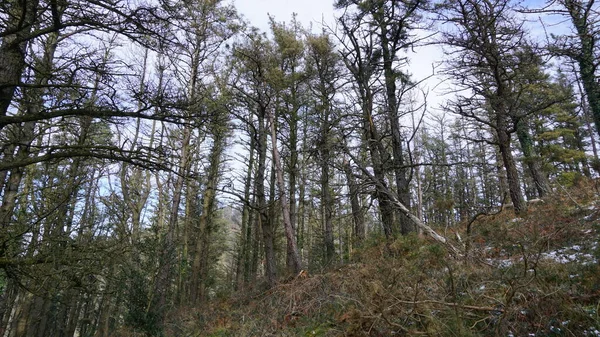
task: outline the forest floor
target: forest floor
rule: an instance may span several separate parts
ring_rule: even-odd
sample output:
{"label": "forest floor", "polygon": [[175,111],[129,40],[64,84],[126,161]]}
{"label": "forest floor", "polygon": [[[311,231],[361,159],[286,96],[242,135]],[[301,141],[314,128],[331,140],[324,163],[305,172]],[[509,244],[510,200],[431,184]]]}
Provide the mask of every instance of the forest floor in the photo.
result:
{"label": "forest floor", "polygon": [[232,297],[212,300],[206,308],[195,310],[182,310],[175,316],[171,327],[173,335],[182,336],[532,336],[600,336],[600,248],[598,242],[600,235],[600,204],[597,187],[588,186],[567,190],[562,188],[544,202],[532,205],[526,215],[516,217],[512,211],[507,210],[495,215],[482,216],[472,223],[470,239],[466,236],[466,224],[456,230],[463,240],[457,240],[456,232],[446,231],[465,255],[453,258],[445,248],[429,239],[417,236],[404,237],[387,244],[373,238],[351,256],[351,262],[320,274],[302,273],[266,292],[254,291],[238,292]]}

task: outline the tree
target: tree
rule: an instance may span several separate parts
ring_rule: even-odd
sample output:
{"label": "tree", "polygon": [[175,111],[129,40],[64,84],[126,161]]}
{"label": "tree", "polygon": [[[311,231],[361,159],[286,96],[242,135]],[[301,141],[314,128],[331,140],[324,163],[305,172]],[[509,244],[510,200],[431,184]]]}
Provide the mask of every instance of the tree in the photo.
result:
{"label": "tree", "polygon": [[569,80],[564,73],[559,71],[555,79],[548,79],[547,86],[530,91],[531,100],[542,100],[550,97],[561,98],[559,103],[540,111],[535,117],[530,119],[530,126],[535,152],[544,158],[546,169],[550,174],[557,175],[561,183],[561,175],[570,174],[574,172],[589,171],[586,167],[587,157],[584,136],[589,133],[582,130],[583,123],[581,119],[586,117],[581,108],[574,100],[576,96]]}
{"label": "tree", "polygon": [[550,191],[550,185],[546,174],[543,169],[542,160],[534,147],[529,125],[531,119],[536,117],[531,112],[540,113],[540,102],[553,104],[553,102],[559,102],[569,96],[559,97],[560,93],[556,92],[552,95],[551,86],[548,75],[543,72],[543,62],[533,49],[528,46],[526,46],[516,52],[517,59],[522,60],[521,65],[521,69],[515,81],[520,88],[520,99],[522,103],[519,104],[520,111],[512,117],[516,134],[520,144],[524,161],[533,180],[538,197],[542,198],[547,196]]}
{"label": "tree", "polygon": [[[352,79],[351,86],[357,96],[351,98],[352,102],[357,105],[361,115],[359,121],[362,133],[361,138],[368,151],[375,178],[378,184],[387,189],[389,185],[386,177],[389,155],[384,146],[380,123],[376,117],[377,110],[375,104],[377,90],[373,84],[377,82],[379,70],[376,66],[380,60],[381,53],[371,35],[370,31],[362,28],[361,16],[342,15],[338,20],[344,35],[339,38],[341,45],[340,55]],[[391,238],[394,234],[394,208],[389,196],[376,188],[374,195],[378,202],[383,229],[387,238]]]}
{"label": "tree", "polygon": [[598,82],[598,70],[600,66],[600,43],[598,37],[600,34],[600,29],[598,25],[600,18],[600,13],[596,1],[592,0],[587,1],[577,0],[555,0],[547,2],[544,8],[532,11],[560,15],[569,19],[573,25],[574,31],[571,35],[552,35],[553,40],[548,48],[554,55],[569,58],[577,63],[582,85],[590,108],[597,131],[600,135],[600,82]]}
{"label": "tree", "polygon": [[198,220],[198,230],[196,242],[195,254],[192,258],[193,262],[191,278],[190,295],[192,303],[199,303],[207,300],[207,283],[210,268],[209,251],[214,232],[216,231],[216,213],[217,204],[216,196],[223,171],[223,160],[227,143],[231,129],[229,123],[229,116],[227,112],[227,107],[229,106],[227,93],[217,93],[207,97],[206,105],[209,112],[210,118],[207,124],[207,133],[212,137],[212,146],[208,158],[209,164],[207,168],[204,191],[202,198],[201,214]]}
{"label": "tree", "polygon": [[[345,10],[344,14],[339,19],[346,35],[353,44],[352,48],[365,48],[368,40],[371,44],[368,48],[373,50],[367,52],[367,61],[372,70],[375,81],[380,75],[382,83],[383,99],[382,109],[391,134],[391,166],[394,173],[396,190],[402,203],[410,208],[410,180],[411,172],[409,166],[404,163],[407,157],[400,124],[402,99],[404,95],[415,86],[410,80],[407,68],[408,63],[406,57],[401,57],[400,53],[414,47],[419,40],[413,32],[418,28],[421,18],[421,11],[425,9],[428,2],[423,0],[399,1],[356,1],[340,0],[335,3],[336,8]],[[399,213],[400,233],[405,234],[416,230],[415,224]],[[384,220],[384,229],[387,225],[386,235],[394,234],[396,229]],[[368,84],[375,87],[379,85],[378,81]],[[359,37],[356,33],[364,35]]]}
{"label": "tree", "polygon": [[520,59],[514,53],[525,44],[525,32],[515,16],[514,6],[510,0],[491,1],[454,0],[438,5],[439,20],[448,27],[442,32],[442,42],[449,48],[446,54],[448,58],[446,73],[466,94],[459,93],[449,107],[456,113],[474,120],[488,127],[493,134],[493,142],[498,148],[506,174],[510,197],[517,213],[526,211],[526,205],[521,188],[518,169],[512,150],[511,134],[515,131],[515,126],[524,116],[519,114],[520,94],[523,87],[516,83],[524,62],[531,61]]}
{"label": "tree", "polygon": [[[137,321],[149,333],[157,333],[153,313],[160,313],[171,304],[166,294],[173,290],[170,253],[178,249],[179,206],[185,202],[190,169],[189,155],[195,129],[205,124],[207,111],[199,108],[190,88],[182,89],[174,80],[194,67],[185,65],[173,42],[191,31],[183,29],[193,20],[166,3],[151,5],[141,2],[109,1],[11,1],[0,5],[0,51],[1,59],[0,118],[0,176],[2,232],[3,242],[0,251],[0,266],[8,277],[11,295],[0,302],[0,319],[13,335],[73,335],[76,329],[87,335],[109,335],[111,315],[125,307],[144,313]],[[220,2],[201,1],[205,15],[199,22],[194,61],[198,64],[209,55],[214,55],[235,24],[232,10],[218,11]],[[143,247],[149,236],[144,224],[149,218],[161,218],[154,223],[164,224],[165,199],[171,197],[170,220],[163,249],[157,254]],[[160,64],[154,77],[144,64],[141,75],[125,55],[124,42],[145,47],[145,58],[165,60],[163,53],[170,53],[170,62]],[[157,195],[151,193],[150,168],[179,174],[174,178],[156,179]],[[125,297],[133,294],[149,296],[143,306],[124,305]],[[180,141],[165,141],[166,130],[178,124],[183,131],[170,136],[184,135]],[[179,158],[172,144],[181,144],[183,157],[177,170],[165,158]],[[158,254],[162,258],[156,282],[151,278],[156,266],[144,259],[155,260]],[[123,257],[119,264],[137,267],[130,273],[118,267],[115,257]],[[156,214],[148,217],[148,199],[157,206]],[[173,34],[164,29],[167,16],[171,17]],[[166,185],[174,181],[177,188],[171,195]],[[205,63],[204,74],[216,64]],[[53,326],[49,323],[54,317],[59,323]],[[123,170],[118,174],[113,172],[116,167]]]}
{"label": "tree", "polygon": [[255,200],[256,222],[260,225],[263,238],[263,243],[265,258],[265,278],[270,286],[274,286],[276,282],[276,271],[274,239],[274,229],[271,224],[265,191],[266,170],[268,145],[267,141],[268,131],[266,123],[268,109],[272,109],[275,93],[269,83],[270,72],[274,65],[273,52],[273,45],[264,37],[254,30],[245,42],[235,46],[233,53],[237,81],[231,84],[235,95],[248,114],[253,114],[257,119],[244,118],[249,128],[253,130],[251,134],[255,140],[257,160],[253,191]]}
{"label": "tree", "polygon": [[335,112],[336,106],[335,96],[338,90],[340,74],[340,67],[341,63],[330,36],[325,34],[318,36],[307,36],[307,65],[310,76],[310,90],[314,100],[314,122],[318,128],[318,132],[316,148],[319,154],[321,203],[323,223],[326,261],[331,261],[335,252],[333,229],[333,213],[334,203],[330,181],[332,173],[333,160],[335,153],[335,142],[340,140],[340,136],[336,137],[335,128],[339,117]]}
{"label": "tree", "polygon": [[[70,40],[74,41],[90,29],[105,33],[112,33],[129,38],[138,42],[146,42],[161,36],[156,33],[159,22],[164,22],[159,7],[140,3],[135,6],[128,6],[124,1],[110,2],[102,0],[93,3],[74,1],[59,2],[34,0],[25,2],[19,1],[9,1],[0,8],[2,20],[0,35],[0,77],[0,130],[10,124],[47,119],[52,117],[80,115],[84,112],[81,108],[63,107],[46,112],[42,109],[35,115],[20,116],[10,113],[9,109],[14,102],[14,97],[23,87],[23,79],[29,63],[27,59],[31,54],[27,47],[38,38],[59,32],[69,36]],[[89,115],[108,116],[119,116],[118,111],[107,109],[86,109],[85,113]],[[144,115],[138,110],[137,115]]]}
{"label": "tree", "polygon": [[[271,29],[273,36],[277,62],[277,69],[272,70],[271,84],[277,92],[275,116],[270,116],[280,118],[285,122],[273,126],[283,137],[283,142],[289,151],[288,161],[285,165],[288,176],[289,198],[283,194],[282,198],[289,200],[287,207],[282,205],[284,225],[287,243],[287,266],[296,274],[301,271],[297,268],[301,263],[296,244],[297,210],[296,196],[298,187],[299,163],[299,149],[298,151],[301,116],[302,110],[305,110],[305,104],[306,76],[303,62],[304,56],[304,46],[300,34],[301,28],[294,17],[290,27],[277,23],[271,17]],[[288,212],[285,208],[289,209],[289,225],[286,216]],[[286,185],[281,181],[279,187],[282,188]],[[287,132],[287,137],[282,135]],[[273,144],[277,141],[272,139]],[[274,146],[273,151],[277,151]]]}

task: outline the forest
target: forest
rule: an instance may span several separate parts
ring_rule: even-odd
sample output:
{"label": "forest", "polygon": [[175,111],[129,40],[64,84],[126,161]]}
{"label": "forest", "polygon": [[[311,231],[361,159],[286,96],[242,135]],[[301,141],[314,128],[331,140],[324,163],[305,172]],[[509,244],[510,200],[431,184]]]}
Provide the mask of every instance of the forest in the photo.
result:
{"label": "forest", "polygon": [[[251,26],[228,0],[2,0],[0,8],[0,337],[230,336],[600,336],[600,251],[599,152],[600,118],[600,5],[593,0],[334,0],[335,18],[309,26],[293,18],[271,18],[267,33]],[[427,76],[415,77],[414,61],[434,49],[441,53]]]}

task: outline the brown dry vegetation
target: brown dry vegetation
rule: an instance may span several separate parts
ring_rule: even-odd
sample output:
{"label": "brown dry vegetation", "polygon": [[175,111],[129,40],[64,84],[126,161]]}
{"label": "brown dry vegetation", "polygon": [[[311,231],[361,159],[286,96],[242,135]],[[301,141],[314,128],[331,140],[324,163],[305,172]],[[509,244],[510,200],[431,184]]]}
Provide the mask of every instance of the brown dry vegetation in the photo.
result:
{"label": "brown dry vegetation", "polygon": [[[181,310],[172,316],[169,335],[178,336],[500,336],[600,336],[600,278],[598,237],[600,233],[600,203],[596,206],[598,191],[590,182],[569,190],[557,189],[554,197],[532,207],[526,216],[517,219],[509,210],[493,216],[481,216],[472,225],[472,243],[466,258],[450,258],[445,248],[425,238],[415,236],[403,237],[386,245],[381,238],[372,238],[352,258],[353,262],[320,275],[303,274],[266,292],[240,293],[230,298],[215,300],[203,308]],[[456,230],[463,239],[453,243],[464,248],[466,233],[461,228]],[[573,262],[557,261],[559,257]]]}

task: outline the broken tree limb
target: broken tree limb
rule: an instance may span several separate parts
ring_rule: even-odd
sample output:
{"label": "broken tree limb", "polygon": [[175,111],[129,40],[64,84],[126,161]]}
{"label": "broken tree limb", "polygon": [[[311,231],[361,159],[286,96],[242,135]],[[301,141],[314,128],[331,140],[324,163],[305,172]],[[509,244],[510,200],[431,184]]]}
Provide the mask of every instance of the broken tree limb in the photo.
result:
{"label": "broken tree limb", "polygon": [[412,221],[424,234],[429,236],[446,247],[453,256],[458,257],[462,256],[461,252],[443,236],[439,234],[429,226],[422,221],[417,217],[400,201],[398,196],[374,177],[364,166],[359,164],[358,160],[346,149],[346,152],[357,165],[359,169],[375,186],[379,191],[389,197],[395,208]]}
{"label": "broken tree limb", "polygon": [[464,309],[477,311],[494,312],[502,313],[505,311],[501,307],[481,306],[465,305],[457,303],[447,302],[432,300],[413,301],[405,300],[398,300],[394,305],[406,304],[407,305],[425,305],[429,304],[453,307]]}

